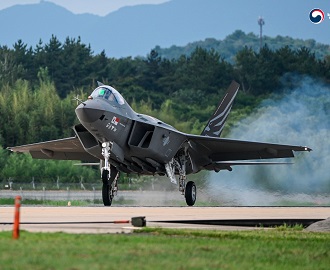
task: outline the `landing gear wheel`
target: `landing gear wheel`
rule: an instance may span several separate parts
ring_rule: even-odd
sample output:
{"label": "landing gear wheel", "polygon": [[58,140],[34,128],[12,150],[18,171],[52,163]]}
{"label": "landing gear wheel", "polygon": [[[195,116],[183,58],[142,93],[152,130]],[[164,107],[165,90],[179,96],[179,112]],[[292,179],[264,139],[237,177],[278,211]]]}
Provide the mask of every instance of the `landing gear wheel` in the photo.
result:
{"label": "landing gear wheel", "polygon": [[185,192],[185,196],[186,202],[188,206],[193,206],[195,204],[196,200],[196,186],[194,182],[193,181],[189,181],[186,185]]}
{"label": "landing gear wheel", "polygon": [[105,169],[102,171],[102,176],[101,176],[103,183],[104,184],[108,184],[109,179],[110,177],[109,178],[110,173],[109,170]]}
{"label": "landing gear wheel", "polygon": [[111,206],[113,198],[117,194],[118,188],[118,179],[119,173],[116,167],[110,165],[110,167],[101,167],[101,178],[103,183],[102,188],[102,199],[105,207],[106,206]]}
{"label": "landing gear wheel", "polygon": [[[102,197],[104,205],[105,206],[111,206],[113,197],[112,186],[107,184],[108,183],[103,183],[102,188]],[[102,175],[103,177],[103,174]]]}

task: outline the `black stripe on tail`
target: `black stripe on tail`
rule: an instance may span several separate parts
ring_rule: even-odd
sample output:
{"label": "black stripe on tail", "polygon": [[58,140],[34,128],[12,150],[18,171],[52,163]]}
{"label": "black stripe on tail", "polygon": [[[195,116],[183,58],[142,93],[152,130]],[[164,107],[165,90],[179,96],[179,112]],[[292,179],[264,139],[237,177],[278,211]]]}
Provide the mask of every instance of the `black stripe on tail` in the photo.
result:
{"label": "black stripe on tail", "polygon": [[232,81],[223,99],[222,99],[214,113],[209,120],[206,126],[201,134],[202,136],[219,137],[220,137],[222,131],[224,127],[224,125],[229,114],[240,85],[236,82]]}

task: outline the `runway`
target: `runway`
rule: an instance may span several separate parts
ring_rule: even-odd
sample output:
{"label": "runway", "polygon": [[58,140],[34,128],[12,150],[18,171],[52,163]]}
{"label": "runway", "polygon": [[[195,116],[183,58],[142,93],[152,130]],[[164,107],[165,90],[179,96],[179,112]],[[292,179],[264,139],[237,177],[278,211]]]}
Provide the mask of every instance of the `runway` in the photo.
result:
{"label": "runway", "polygon": [[[20,229],[32,232],[56,232],[79,233],[123,233],[133,231],[134,227],[129,223],[124,223],[114,224],[115,221],[130,221],[132,217],[136,217],[141,216],[146,217],[147,227],[181,228],[200,229],[235,230],[257,229],[253,227],[226,226],[191,224],[185,223],[185,221],[212,220],[249,220],[282,219],[313,219],[318,220],[330,217],[330,207],[44,207],[22,206],[20,213]],[[0,231],[8,230],[12,230],[12,224],[14,216],[14,207],[0,207]],[[174,221],[180,221],[183,223],[171,223]]]}

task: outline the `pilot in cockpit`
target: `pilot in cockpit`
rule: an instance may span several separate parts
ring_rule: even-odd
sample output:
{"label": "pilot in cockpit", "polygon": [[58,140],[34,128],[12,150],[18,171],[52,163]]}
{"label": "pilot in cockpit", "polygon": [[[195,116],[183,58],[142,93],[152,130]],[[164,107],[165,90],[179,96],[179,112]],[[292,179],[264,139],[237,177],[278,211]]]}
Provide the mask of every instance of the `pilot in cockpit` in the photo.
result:
{"label": "pilot in cockpit", "polygon": [[100,87],[96,89],[95,89],[91,95],[90,94],[89,99],[100,98],[101,98],[114,102],[119,103],[117,104],[122,105],[125,103],[123,98],[118,91],[111,87]]}

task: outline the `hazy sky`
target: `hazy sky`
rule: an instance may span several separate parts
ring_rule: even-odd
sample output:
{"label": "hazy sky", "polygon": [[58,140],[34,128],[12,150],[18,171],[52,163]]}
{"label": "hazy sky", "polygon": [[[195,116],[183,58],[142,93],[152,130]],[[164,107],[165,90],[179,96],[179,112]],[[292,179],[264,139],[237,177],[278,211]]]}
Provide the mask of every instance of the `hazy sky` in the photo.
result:
{"label": "hazy sky", "polygon": [[[48,2],[52,2],[59,5],[64,7],[74,13],[90,13],[99,15],[103,16],[120,8],[126,6],[131,6],[143,4],[157,4],[167,2],[170,0],[47,0]],[[0,0],[0,10],[14,5],[21,4],[28,4],[39,3],[41,0]]]}

